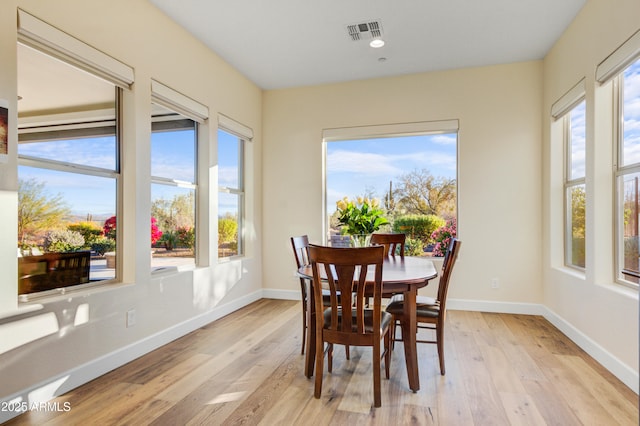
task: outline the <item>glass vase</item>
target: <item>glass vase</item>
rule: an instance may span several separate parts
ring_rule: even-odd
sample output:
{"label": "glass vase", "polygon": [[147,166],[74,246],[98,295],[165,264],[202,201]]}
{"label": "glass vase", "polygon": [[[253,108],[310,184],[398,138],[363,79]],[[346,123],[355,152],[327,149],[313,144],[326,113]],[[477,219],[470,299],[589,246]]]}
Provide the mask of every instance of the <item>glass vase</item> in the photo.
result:
{"label": "glass vase", "polygon": [[371,234],[353,234],[355,235],[350,235],[351,239],[351,247],[357,248],[362,247],[368,247],[370,244],[371,238]]}

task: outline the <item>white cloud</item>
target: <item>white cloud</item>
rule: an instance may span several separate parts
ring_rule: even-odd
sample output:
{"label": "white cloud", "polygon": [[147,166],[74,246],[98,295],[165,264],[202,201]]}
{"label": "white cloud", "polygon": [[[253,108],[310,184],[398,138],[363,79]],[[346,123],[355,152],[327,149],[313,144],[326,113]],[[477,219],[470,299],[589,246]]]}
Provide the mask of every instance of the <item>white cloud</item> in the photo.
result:
{"label": "white cloud", "polygon": [[218,167],[218,185],[220,186],[231,187],[237,185],[238,171],[237,167]]}
{"label": "white cloud", "polygon": [[327,155],[327,168],[329,172],[348,172],[371,175],[378,175],[382,174],[395,175],[403,171],[393,165],[394,157],[371,153],[359,152],[341,150],[337,150]]}
{"label": "white cloud", "polygon": [[457,136],[454,134],[443,134],[441,135],[436,135],[430,136],[430,141],[438,145],[455,145],[457,142]]}

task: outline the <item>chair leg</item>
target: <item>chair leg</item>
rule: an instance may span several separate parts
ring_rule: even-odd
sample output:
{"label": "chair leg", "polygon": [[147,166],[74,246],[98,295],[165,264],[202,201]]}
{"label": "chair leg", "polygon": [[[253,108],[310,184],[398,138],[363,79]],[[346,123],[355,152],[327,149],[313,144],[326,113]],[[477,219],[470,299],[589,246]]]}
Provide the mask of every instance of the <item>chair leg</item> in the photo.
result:
{"label": "chair leg", "polygon": [[307,303],[303,298],[302,305],[303,303],[302,318],[302,340],[301,351],[301,355],[304,355],[305,349],[306,340],[307,324],[307,320],[306,303]]}
{"label": "chair leg", "polygon": [[391,337],[391,329],[389,329],[385,334],[384,338],[385,356],[384,354],[385,360],[385,371],[386,379],[390,379],[390,372],[391,350],[391,346],[392,342]]}
{"label": "chair leg", "polygon": [[374,407],[381,407],[381,353],[380,342],[376,342],[373,347],[373,377],[374,399]]}
{"label": "chair leg", "polygon": [[444,324],[437,323],[436,327],[436,331],[437,347],[438,352],[441,375],[445,375],[445,370],[444,347]]}
{"label": "chair leg", "polygon": [[314,396],[317,400],[321,397],[322,387],[322,382],[324,370],[324,343],[320,334],[320,338],[316,338],[316,359],[315,376],[316,374],[315,383]]}
{"label": "chair leg", "polygon": [[390,341],[391,349],[392,351],[394,347],[395,331],[395,316],[392,315],[392,318],[389,331],[390,335]]}
{"label": "chair leg", "polygon": [[328,372],[330,373],[332,372],[332,368],[333,350],[333,344],[329,343],[331,344],[328,344]]}

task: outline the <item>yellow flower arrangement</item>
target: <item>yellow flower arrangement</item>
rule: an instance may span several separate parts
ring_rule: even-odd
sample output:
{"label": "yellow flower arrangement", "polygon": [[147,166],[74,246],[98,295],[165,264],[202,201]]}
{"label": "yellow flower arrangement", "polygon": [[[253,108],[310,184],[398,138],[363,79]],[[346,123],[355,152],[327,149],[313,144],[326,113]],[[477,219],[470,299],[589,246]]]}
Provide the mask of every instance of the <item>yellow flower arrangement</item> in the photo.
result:
{"label": "yellow flower arrangement", "polygon": [[354,235],[363,235],[370,234],[380,229],[381,226],[389,223],[384,216],[384,212],[380,207],[378,199],[370,199],[366,197],[358,197],[354,200],[350,200],[347,196],[336,203],[339,216],[338,221],[343,227],[343,233]]}

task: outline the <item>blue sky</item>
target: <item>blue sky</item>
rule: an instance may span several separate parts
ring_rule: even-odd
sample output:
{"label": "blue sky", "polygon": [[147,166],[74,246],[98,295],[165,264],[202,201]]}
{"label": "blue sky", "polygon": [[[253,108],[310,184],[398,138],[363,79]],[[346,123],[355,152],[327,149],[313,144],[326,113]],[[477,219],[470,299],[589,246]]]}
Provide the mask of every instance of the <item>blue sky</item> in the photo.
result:
{"label": "blue sky", "polygon": [[632,66],[628,68],[624,75],[625,88],[624,111],[624,125],[623,123],[625,145],[624,164],[640,162],[640,58]]}
{"label": "blue sky", "polygon": [[392,180],[395,189],[401,176],[412,171],[426,169],[436,177],[456,178],[456,134],[433,134],[425,135],[327,142],[327,213],[332,214],[335,210],[335,202],[346,196],[351,198],[373,192],[375,197],[382,198],[389,188],[389,184]]}

